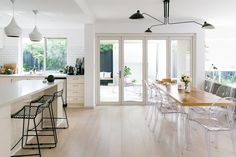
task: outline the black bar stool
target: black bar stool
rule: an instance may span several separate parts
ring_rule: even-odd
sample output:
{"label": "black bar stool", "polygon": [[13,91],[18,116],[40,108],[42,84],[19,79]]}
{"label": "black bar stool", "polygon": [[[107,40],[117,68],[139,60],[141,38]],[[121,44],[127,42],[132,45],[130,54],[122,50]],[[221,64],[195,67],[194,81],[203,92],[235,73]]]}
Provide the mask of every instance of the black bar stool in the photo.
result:
{"label": "black bar stool", "polygon": [[22,108],[17,112],[11,115],[11,118],[18,119],[23,119],[23,123],[22,136],[18,141],[11,149],[12,150],[18,145],[21,140],[21,148],[24,149],[31,149],[26,147],[24,141],[24,137],[28,137],[29,135],[28,136],[25,132],[25,126],[26,120],[32,120],[33,122],[33,131],[35,132],[36,142],[37,147],[34,148],[39,150],[38,151],[37,153],[28,154],[14,155],[10,157],[15,157],[32,156],[39,156],[41,157],[41,153],[39,139],[37,127],[36,122],[36,117],[42,112],[43,108],[43,103],[40,104],[36,106],[31,105],[27,105]]}
{"label": "black bar stool", "polygon": [[[37,130],[40,131],[40,134],[38,134],[39,137],[51,137],[53,138],[52,142],[41,142],[41,139],[39,142],[41,150],[42,149],[48,149],[55,148],[57,144],[58,140],[57,139],[57,134],[55,126],[55,123],[53,115],[52,100],[52,98],[45,96],[43,96],[38,99],[30,102],[32,103],[29,104],[34,105],[39,104],[43,104],[42,106],[42,110],[41,114],[42,114],[41,120],[37,123],[37,127],[42,123],[43,125],[43,116],[46,109],[48,110],[49,117],[48,117],[50,120],[50,127],[49,129],[45,129],[43,128]],[[30,146],[28,145],[34,146],[32,145],[37,145],[37,143],[28,143],[28,136],[35,136],[33,135],[29,135],[30,132],[34,131],[34,128],[30,128],[30,121],[28,121],[27,130],[26,143],[24,144]],[[47,134],[44,133],[47,132]],[[30,147],[33,148],[35,147]],[[50,138],[46,138],[48,139]]]}
{"label": "black bar stool", "polygon": [[[55,120],[60,119],[64,119],[66,122],[66,126],[61,127],[59,126],[55,126],[56,129],[65,129],[69,128],[69,124],[66,110],[66,106],[67,106],[64,101],[63,94],[63,89],[61,90],[56,92],[52,95],[46,95],[43,97],[49,97],[47,98],[52,100],[52,105],[53,103],[53,102],[55,99],[60,97],[62,102],[63,107],[64,117],[62,117],[54,116],[54,111],[52,111],[53,116]],[[42,124],[42,128],[46,129],[50,129],[50,127],[44,127]],[[47,117],[43,116],[43,119],[50,119],[50,117]]]}

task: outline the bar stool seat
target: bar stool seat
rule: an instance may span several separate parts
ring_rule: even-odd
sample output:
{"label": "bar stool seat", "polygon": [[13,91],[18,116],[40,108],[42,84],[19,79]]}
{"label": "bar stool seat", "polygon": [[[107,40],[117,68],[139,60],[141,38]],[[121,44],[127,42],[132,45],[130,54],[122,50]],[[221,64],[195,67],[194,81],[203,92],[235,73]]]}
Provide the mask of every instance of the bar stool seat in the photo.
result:
{"label": "bar stool seat", "polygon": [[38,108],[37,106],[25,106],[17,112],[11,115],[11,118],[21,119],[25,118],[26,119],[34,119],[37,115],[38,113],[42,112],[43,107],[42,109],[42,107]]}
{"label": "bar stool seat", "polygon": [[[56,92],[52,95],[45,95],[43,96],[47,99],[50,99],[53,104],[53,101],[55,101],[55,99],[60,97],[62,102],[63,109],[64,115],[64,117],[62,117],[54,116],[54,112],[53,114],[54,120],[60,119],[64,119],[66,121],[66,125],[61,127],[59,126],[55,126],[56,129],[65,129],[69,128],[69,124],[66,110],[66,108],[65,110],[66,106],[65,102],[63,98],[63,89],[61,90]],[[43,119],[49,119],[50,117],[43,116]],[[46,127],[42,126],[42,128],[46,129],[50,129],[50,127]]]}
{"label": "bar stool seat", "polygon": [[13,155],[10,157],[15,157],[32,156],[37,156],[41,157],[41,152],[38,133],[36,122],[36,117],[41,113],[43,109],[42,106],[43,105],[42,103],[37,106],[26,105],[17,112],[11,115],[11,118],[18,119],[23,119],[22,137],[21,135],[21,137],[11,149],[12,150],[18,145],[21,140],[21,148],[24,149],[32,149],[27,147],[26,146],[24,142],[24,137],[28,137],[28,136],[25,131],[25,120],[33,120],[33,131],[35,132],[36,142],[37,147],[33,147],[39,151],[37,153],[27,154]]}

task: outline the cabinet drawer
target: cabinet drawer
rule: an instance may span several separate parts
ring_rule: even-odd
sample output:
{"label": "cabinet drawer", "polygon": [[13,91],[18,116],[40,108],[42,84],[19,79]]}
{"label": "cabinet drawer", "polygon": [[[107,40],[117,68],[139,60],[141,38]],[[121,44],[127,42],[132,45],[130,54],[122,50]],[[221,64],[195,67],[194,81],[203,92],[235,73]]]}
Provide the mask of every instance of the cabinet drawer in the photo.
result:
{"label": "cabinet drawer", "polygon": [[75,97],[80,96],[84,96],[84,93],[79,91],[71,91],[67,93],[67,96],[71,96]]}
{"label": "cabinet drawer", "polygon": [[69,84],[72,83],[84,83],[84,77],[77,76],[73,76],[71,77],[70,75],[68,78],[67,76],[67,81]]}
{"label": "cabinet drawer", "polygon": [[70,90],[75,91],[79,91],[83,92],[84,90],[84,84],[69,84],[67,87],[68,91],[72,91]]}
{"label": "cabinet drawer", "polygon": [[67,103],[84,103],[84,97],[74,97],[68,96],[67,99]]}
{"label": "cabinet drawer", "polygon": [[67,89],[67,95],[72,96],[84,96],[84,92],[83,88],[78,88],[80,89]]}

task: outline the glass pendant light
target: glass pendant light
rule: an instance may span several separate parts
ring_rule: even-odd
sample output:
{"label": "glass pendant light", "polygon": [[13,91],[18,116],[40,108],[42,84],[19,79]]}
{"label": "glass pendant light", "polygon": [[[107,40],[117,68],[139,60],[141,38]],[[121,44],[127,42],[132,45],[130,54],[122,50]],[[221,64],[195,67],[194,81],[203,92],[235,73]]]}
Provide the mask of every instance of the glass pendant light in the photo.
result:
{"label": "glass pendant light", "polygon": [[18,25],[15,20],[14,13],[14,6],[15,0],[10,0],[13,6],[13,16],[9,24],[4,28],[4,33],[5,31],[6,36],[11,37],[20,37],[22,33],[22,30]]}
{"label": "glass pendant light", "polygon": [[36,42],[38,42],[42,40],[42,34],[38,31],[37,24],[37,18],[38,10],[33,10],[33,12],[35,15],[35,26],[33,30],[29,35],[30,40]]}

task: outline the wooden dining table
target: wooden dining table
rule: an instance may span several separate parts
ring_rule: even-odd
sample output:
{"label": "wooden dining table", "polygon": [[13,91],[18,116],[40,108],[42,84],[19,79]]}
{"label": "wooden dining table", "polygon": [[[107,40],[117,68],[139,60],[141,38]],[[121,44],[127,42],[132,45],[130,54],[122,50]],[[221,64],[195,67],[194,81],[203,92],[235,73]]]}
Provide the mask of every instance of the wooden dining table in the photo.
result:
{"label": "wooden dining table", "polygon": [[177,102],[183,106],[190,106],[188,107],[197,106],[210,106],[213,104],[217,106],[222,106],[232,104],[233,102],[223,99],[221,100],[220,101],[221,97],[193,87],[191,87],[191,91],[189,93],[184,90],[185,89],[178,89],[178,85],[176,84],[168,83],[170,84],[163,84],[155,83],[155,86],[163,92],[168,95],[172,98]]}

